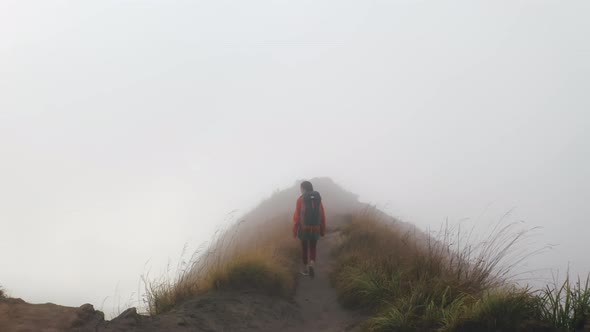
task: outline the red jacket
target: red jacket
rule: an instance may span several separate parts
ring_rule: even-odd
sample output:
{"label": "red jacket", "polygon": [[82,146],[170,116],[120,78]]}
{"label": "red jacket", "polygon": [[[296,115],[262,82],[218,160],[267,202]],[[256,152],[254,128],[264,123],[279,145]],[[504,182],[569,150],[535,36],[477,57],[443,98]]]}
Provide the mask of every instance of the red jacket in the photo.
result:
{"label": "red jacket", "polygon": [[[303,196],[300,196],[297,201],[296,208],[293,219],[293,236],[297,238],[297,234],[300,227],[301,217],[305,210],[305,206],[302,204],[303,200]],[[326,225],[326,220],[324,208],[322,202],[320,202],[320,216],[321,220],[320,231],[320,235],[323,236],[325,235]]]}

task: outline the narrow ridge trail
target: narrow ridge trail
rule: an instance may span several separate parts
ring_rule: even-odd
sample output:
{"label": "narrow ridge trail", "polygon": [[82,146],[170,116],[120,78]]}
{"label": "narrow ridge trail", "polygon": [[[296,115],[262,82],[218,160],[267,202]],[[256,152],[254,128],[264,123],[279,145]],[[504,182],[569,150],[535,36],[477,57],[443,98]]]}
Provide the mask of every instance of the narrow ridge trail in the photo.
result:
{"label": "narrow ridge trail", "polygon": [[340,235],[340,232],[333,232],[328,234],[323,238],[318,241],[318,255],[315,267],[316,274],[314,279],[307,276],[300,276],[295,296],[295,300],[301,311],[302,321],[302,325],[287,329],[284,331],[293,332],[298,331],[323,332],[359,331],[358,324],[362,321],[362,317],[359,313],[347,310],[342,307],[338,301],[337,294],[330,281],[330,272],[335,260],[332,256],[332,251],[336,244]]}

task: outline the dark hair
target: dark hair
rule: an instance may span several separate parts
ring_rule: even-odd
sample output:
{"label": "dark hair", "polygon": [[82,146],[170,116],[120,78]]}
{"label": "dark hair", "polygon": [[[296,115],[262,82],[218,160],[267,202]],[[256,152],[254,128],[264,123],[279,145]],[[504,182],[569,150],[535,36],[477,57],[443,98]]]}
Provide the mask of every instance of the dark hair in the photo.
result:
{"label": "dark hair", "polygon": [[301,184],[301,188],[305,190],[307,192],[315,190],[313,188],[313,187],[312,183],[308,181],[303,181]]}

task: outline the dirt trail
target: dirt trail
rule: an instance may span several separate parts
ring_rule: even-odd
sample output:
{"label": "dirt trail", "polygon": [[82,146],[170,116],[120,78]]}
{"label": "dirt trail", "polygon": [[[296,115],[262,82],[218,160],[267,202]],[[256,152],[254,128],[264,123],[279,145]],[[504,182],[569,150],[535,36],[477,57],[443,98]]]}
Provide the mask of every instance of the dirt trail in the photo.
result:
{"label": "dirt trail", "polygon": [[336,290],[332,288],[329,278],[330,270],[334,260],[330,253],[338,240],[339,233],[332,232],[318,242],[318,254],[315,278],[300,276],[294,300],[283,299],[253,292],[211,292],[197,297],[184,303],[167,313],[152,317],[138,315],[133,307],[111,321],[104,321],[104,316],[88,304],[78,308],[63,307],[51,304],[34,305],[17,299],[8,299],[0,300],[0,332],[144,332],[233,331],[252,332],[256,331],[309,332],[328,332],[357,331],[358,327],[356,323],[362,320],[359,314],[343,309],[338,302]]}
{"label": "dirt trail", "polygon": [[302,320],[302,325],[291,329],[287,329],[288,332],[295,331],[310,331],[327,332],[356,331],[358,328],[358,323],[363,318],[357,313],[346,310],[338,303],[336,290],[332,286],[329,279],[330,270],[334,261],[331,255],[332,250],[339,237],[339,232],[329,234],[318,242],[318,255],[315,269],[316,275],[314,279],[301,275],[295,297],[295,301],[301,309]]}

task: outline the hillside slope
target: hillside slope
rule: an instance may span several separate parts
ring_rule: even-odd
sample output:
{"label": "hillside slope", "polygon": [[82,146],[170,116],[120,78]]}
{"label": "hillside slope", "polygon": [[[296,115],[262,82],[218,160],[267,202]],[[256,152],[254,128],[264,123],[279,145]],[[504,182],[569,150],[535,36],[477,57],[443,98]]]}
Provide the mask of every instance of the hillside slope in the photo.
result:
{"label": "hillside slope", "polygon": [[[342,308],[338,302],[336,291],[331,287],[329,277],[332,247],[338,237],[338,229],[351,220],[353,211],[369,207],[358,202],[357,196],[343,189],[328,178],[312,179],[317,190],[323,194],[328,220],[328,236],[318,244],[319,253],[317,270],[318,274],[314,280],[298,275],[296,268],[291,271],[295,278],[297,287],[292,295],[287,297],[270,294],[243,285],[236,289],[211,289],[175,304],[171,310],[152,316],[139,315],[133,307],[111,321],[104,321],[104,315],[88,304],[79,308],[69,308],[51,304],[41,305],[28,304],[21,300],[10,299],[0,302],[0,331],[203,331],[299,331],[303,329],[310,331],[340,331],[353,329],[360,317]],[[292,187],[275,193],[250,212],[244,215],[236,227],[240,233],[240,237],[232,238],[232,242],[247,243],[254,238],[260,238],[262,230],[271,223],[288,231],[283,234],[289,234],[295,201],[299,194],[298,183]],[[296,240],[286,236],[275,240],[296,244]],[[298,255],[294,254],[292,261],[298,261]]]}
{"label": "hillside slope", "polygon": [[146,283],[146,301],[151,315],[140,315],[133,307],[111,321],[105,321],[103,314],[87,304],[77,309],[48,304],[32,305],[18,299],[0,299],[0,331],[38,332],[75,331],[111,332],[134,331],[162,332],[203,331],[310,331],[327,332],[350,331],[430,331],[435,332],[516,331],[590,331],[590,277],[585,284],[566,279],[565,283],[536,291],[529,288],[520,288],[510,281],[509,275],[514,251],[522,252],[517,245],[527,232],[515,228],[511,224],[499,226],[481,243],[464,242],[460,234],[448,228],[442,230],[442,237],[424,233],[410,224],[401,222],[367,204],[360,203],[357,196],[345,190],[328,178],[312,179],[316,189],[322,193],[328,218],[328,233],[318,244],[317,277],[313,279],[298,274],[299,244],[291,235],[292,215],[299,192],[298,184],[274,194],[223,232],[174,279]]}

